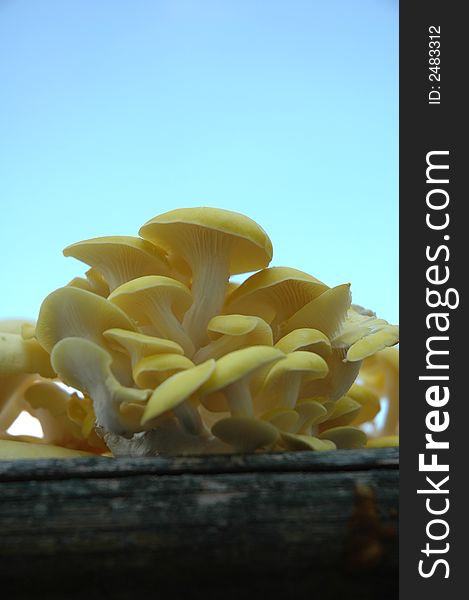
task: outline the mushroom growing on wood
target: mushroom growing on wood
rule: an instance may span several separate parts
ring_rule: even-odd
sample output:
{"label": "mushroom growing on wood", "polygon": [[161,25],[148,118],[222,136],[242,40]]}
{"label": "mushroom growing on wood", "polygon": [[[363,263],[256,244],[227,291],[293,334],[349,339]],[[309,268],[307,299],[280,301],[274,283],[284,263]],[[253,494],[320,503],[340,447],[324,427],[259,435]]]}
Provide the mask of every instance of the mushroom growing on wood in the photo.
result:
{"label": "mushroom growing on wood", "polygon": [[192,303],[192,296],[190,290],[182,283],[174,279],[163,276],[144,276],[125,283],[114,290],[108,298],[111,303],[119,307],[141,327],[145,328],[146,333],[172,340],[179,344],[188,356],[192,356],[194,351],[193,343],[181,324],[180,320]]}
{"label": "mushroom growing on wood", "polygon": [[140,238],[129,236],[106,236],[77,242],[65,248],[63,252],[65,256],[75,258],[89,265],[98,271],[108,284],[111,292],[117,287],[133,279],[147,275],[169,275],[170,267],[164,251],[150,243]]}
{"label": "mushroom growing on wood", "polygon": [[191,307],[185,315],[183,324],[197,349],[207,343],[207,326],[210,319],[220,312],[224,301],[230,275],[248,272],[267,267],[272,257],[272,244],[264,230],[256,223],[242,214],[221,209],[201,208],[177,209],[155,217],[146,223],[140,230],[140,235],[156,245],[181,256],[190,268],[192,276],[192,293],[194,301]]}

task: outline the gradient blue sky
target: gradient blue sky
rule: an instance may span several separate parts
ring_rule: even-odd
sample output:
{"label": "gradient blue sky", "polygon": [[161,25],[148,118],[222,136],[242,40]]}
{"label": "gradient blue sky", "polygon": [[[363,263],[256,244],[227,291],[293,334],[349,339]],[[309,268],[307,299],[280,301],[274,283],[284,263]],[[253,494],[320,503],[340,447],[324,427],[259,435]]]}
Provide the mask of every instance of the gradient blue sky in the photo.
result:
{"label": "gradient blue sky", "polygon": [[3,268],[0,298],[0,317],[35,317],[46,294],[87,270],[84,264],[62,256],[62,248],[75,241],[101,235],[136,235],[140,225],[157,214],[181,206],[216,206],[242,212],[259,222],[274,241],[274,264],[304,269],[330,285],[352,281],[353,300],[377,311],[379,315],[396,323],[398,316],[398,9],[394,0],[74,0],[0,0],[0,250]]}

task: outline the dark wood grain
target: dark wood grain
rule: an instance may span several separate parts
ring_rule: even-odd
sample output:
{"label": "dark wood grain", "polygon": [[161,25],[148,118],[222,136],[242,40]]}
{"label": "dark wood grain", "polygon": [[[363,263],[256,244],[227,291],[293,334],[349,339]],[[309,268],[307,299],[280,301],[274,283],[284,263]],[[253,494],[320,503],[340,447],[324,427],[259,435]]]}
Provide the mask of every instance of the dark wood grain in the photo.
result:
{"label": "dark wood grain", "polygon": [[119,459],[85,459],[0,462],[0,583],[8,598],[65,598],[94,600],[100,598],[183,598],[250,598],[257,594],[283,598],[314,596],[321,598],[397,598],[398,450],[392,449],[308,453],[288,453],[269,455]]}

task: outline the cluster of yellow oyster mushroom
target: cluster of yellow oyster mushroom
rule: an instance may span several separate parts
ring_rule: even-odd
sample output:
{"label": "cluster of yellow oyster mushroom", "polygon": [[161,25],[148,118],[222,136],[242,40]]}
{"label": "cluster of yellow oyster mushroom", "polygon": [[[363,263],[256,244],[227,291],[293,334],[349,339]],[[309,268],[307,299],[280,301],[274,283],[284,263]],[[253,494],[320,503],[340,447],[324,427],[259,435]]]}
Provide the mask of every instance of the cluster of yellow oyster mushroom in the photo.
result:
{"label": "cluster of yellow oyster mushroom", "polygon": [[[71,456],[86,452],[119,455],[196,454],[296,450],[324,450],[395,444],[398,424],[398,349],[398,328],[352,303],[349,283],[331,288],[308,274],[288,267],[268,267],[272,257],[272,243],[262,228],[244,215],[216,208],[175,209],[151,219],[139,230],[140,237],[115,236],[91,239],[68,246],[63,253],[91,266],[84,278],[74,278],[69,284],[52,292],[43,302],[36,325],[13,321],[0,322],[0,451],[9,456]],[[8,429],[23,410],[40,420],[43,439],[8,434]],[[385,396],[390,405],[383,425],[373,423]],[[240,285],[230,282],[231,275],[255,272]],[[367,442],[364,423],[372,435]]]}

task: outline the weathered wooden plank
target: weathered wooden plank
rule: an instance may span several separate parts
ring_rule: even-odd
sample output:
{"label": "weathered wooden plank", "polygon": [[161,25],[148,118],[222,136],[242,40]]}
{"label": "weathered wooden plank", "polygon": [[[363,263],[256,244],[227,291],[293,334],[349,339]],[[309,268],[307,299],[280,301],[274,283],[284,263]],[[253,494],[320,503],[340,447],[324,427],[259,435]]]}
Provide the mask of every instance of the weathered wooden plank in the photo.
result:
{"label": "weathered wooden plank", "polygon": [[128,598],[136,596],[159,598],[171,594],[175,599],[187,595],[194,598],[231,597],[261,593],[289,599],[316,593],[320,598],[394,598],[397,587],[398,452],[390,449],[321,453],[161,459],[80,459],[76,460],[0,463],[0,564],[2,587],[14,598],[42,597],[47,598]]}

